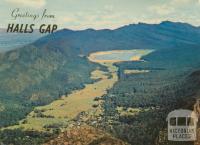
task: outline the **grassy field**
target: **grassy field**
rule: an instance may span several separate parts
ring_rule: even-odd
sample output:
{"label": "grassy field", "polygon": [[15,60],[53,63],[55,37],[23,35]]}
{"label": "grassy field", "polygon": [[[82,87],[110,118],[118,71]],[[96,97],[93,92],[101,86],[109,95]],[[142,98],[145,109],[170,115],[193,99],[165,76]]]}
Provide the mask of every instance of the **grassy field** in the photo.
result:
{"label": "grassy field", "polygon": [[[10,129],[18,128],[22,128],[26,130],[30,130],[31,129],[41,131],[45,131],[45,126],[54,125],[60,125],[61,128],[65,128],[69,123],[69,121],[73,119],[80,113],[84,111],[89,111],[87,110],[92,109],[92,105],[96,102],[94,102],[94,98],[99,97],[105,94],[106,94],[106,90],[111,88],[118,79],[116,71],[117,71],[117,67],[113,66],[112,63],[104,63],[103,65],[107,66],[109,68],[109,72],[104,72],[100,70],[95,70],[95,71],[91,73],[91,78],[95,79],[99,79],[101,80],[92,84],[86,84],[84,89],[79,90],[75,91],[69,95],[67,96],[62,96],[61,99],[55,101],[50,104],[45,106],[37,107],[23,120],[19,122],[19,125],[8,127]],[[107,73],[111,73],[112,77],[108,78]]]}

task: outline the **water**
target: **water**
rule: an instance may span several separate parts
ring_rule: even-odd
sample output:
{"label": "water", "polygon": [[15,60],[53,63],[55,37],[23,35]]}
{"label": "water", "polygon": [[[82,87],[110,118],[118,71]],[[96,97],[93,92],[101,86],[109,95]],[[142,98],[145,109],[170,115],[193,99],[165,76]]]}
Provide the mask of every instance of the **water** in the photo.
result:
{"label": "water", "polygon": [[96,61],[97,60],[112,60],[127,61],[133,60],[134,56],[135,57],[141,58],[140,57],[147,54],[151,52],[153,50],[123,50],[125,51],[121,50],[119,51],[114,51],[102,52],[98,54],[94,55]]}

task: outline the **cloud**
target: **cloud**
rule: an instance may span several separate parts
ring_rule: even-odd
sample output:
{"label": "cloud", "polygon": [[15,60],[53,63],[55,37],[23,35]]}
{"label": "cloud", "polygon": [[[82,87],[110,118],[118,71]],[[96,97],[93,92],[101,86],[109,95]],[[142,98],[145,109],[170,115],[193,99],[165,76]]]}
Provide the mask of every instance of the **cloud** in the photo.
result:
{"label": "cloud", "polygon": [[40,8],[45,6],[46,2],[45,0],[4,0],[7,2],[17,5],[19,5],[27,7]]}
{"label": "cloud", "polygon": [[169,6],[165,4],[161,5],[158,5],[152,6],[148,9],[151,11],[156,13],[160,15],[167,15],[173,12],[174,12],[174,8]]}
{"label": "cloud", "polygon": [[169,0],[169,5],[172,5],[170,6],[174,5],[178,7],[181,6],[186,5],[190,4],[189,5],[193,4],[197,4],[200,0],[171,0],[170,2]]}
{"label": "cloud", "polygon": [[126,24],[129,23],[133,19],[127,18],[127,17],[126,13],[120,12],[115,12],[111,13],[109,12],[104,9],[100,11],[95,11],[76,12],[72,14],[69,13],[64,15],[59,15],[58,20],[57,18],[57,23],[62,26],[65,27],[72,29],[85,29],[90,28],[99,29],[108,28],[113,29]]}
{"label": "cloud", "polygon": [[114,8],[113,5],[105,5],[104,8],[107,12],[108,11],[112,12]]}
{"label": "cloud", "polygon": [[171,3],[176,4],[187,4],[195,0],[172,0]]}
{"label": "cloud", "polygon": [[178,11],[179,9],[187,7],[190,7],[191,10],[191,6],[192,7],[198,3],[200,3],[200,0],[171,0],[167,1],[168,2],[162,4],[154,5],[150,7],[149,8],[150,11],[155,13],[159,15],[168,15]]}

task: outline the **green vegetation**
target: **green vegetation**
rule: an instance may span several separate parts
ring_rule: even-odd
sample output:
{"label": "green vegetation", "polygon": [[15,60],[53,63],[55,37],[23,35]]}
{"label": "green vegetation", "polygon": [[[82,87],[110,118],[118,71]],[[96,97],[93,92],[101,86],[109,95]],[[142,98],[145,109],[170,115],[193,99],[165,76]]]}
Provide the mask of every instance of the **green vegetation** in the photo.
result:
{"label": "green vegetation", "polygon": [[73,50],[69,52],[67,46],[60,48],[62,46],[58,46],[58,48],[47,47],[38,47],[30,45],[20,49],[11,51],[4,54],[0,54],[0,101],[1,107],[0,116],[0,126],[5,126],[9,125],[14,124],[19,120],[25,117],[33,108],[33,107],[48,104],[54,100],[59,98],[63,95],[66,95],[77,89],[83,88],[85,83],[91,83],[94,81],[90,77],[90,73],[99,66],[90,62],[85,58],[77,56],[77,52]]}
{"label": "green vegetation", "polygon": [[22,128],[25,130],[34,130],[47,132],[51,130],[49,126],[54,126],[54,124],[60,124],[58,128],[65,130],[70,124],[72,120],[82,112],[85,112],[91,109],[95,106],[94,101],[95,97],[102,96],[105,94],[107,89],[110,89],[117,80],[117,76],[116,74],[117,68],[112,66],[113,65],[111,64],[103,64],[106,66],[111,66],[109,69],[110,73],[113,76],[110,78],[104,74],[106,74],[107,73],[99,70],[95,70],[95,71],[90,74],[92,74],[91,78],[100,78],[100,80],[94,83],[90,84],[86,84],[84,88],[79,90],[74,91],[70,94],[67,96],[63,96],[58,100],[54,101],[48,105],[37,107],[31,112],[27,115],[25,119],[20,121],[19,124],[12,126],[7,127],[10,129]]}
{"label": "green vegetation", "polygon": [[21,129],[17,129],[15,130],[8,130],[0,131],[0,143],[2,144],[6,144],[23,145],[38,145],[46,142],[52,138],[56,137],[58,135],[56,131],[55,131],[52,133],[48,133],[32,131],[22,131]]}
{"label": "green vegetation", "polygon": [[[200,58],[200,50],[193,48],[187,49],[181,48],[183,49],[177,49],[172,53],[166,50],[154,52],[144,57],[144,59],[149,61],[143,62],[125,62],[116,64],[119,68],[118,74],[119,76],[119,80],[112,89],[108,91],[108,94],[104,96],[104,123],[100,122],[102,130],[104,128],[115,136],[132,144],[144,145],[167,144],[166,140],[159,141],[160,137],[166,129],[167,125],[166,118],[169,112],[175,109],[182,108],[193,109],[193,106],[198,95],[193,95],[199,90],[198,84],[191,81],[190,74],[197,68],[199,68],[200,60],[196,57]],[[128,69],[145,70],[151,70],[147,73],[127,74],[123,71]],[[192,49],[194,53],[190,53]],[[167,143],[171,145],[171,142]]]}

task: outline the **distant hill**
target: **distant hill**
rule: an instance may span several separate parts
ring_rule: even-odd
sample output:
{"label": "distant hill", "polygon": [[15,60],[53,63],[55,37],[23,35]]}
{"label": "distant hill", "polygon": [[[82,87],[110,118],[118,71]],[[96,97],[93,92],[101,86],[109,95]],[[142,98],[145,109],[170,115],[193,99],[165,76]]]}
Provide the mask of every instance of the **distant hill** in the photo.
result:
{"label": "distant hill", "polygon": [[101,30],[88,29],[80,31],[76,31],[65,29],[59,31],[53,34],[43,38],[39,40],[35,43],[37,46],[44,45],[50,42],[53,44],[53,42],[61,42],[74,48],[80,49],[83,53],[88,54],[89,52],[102,50],[121,49],[135,49],[146,48],[153,49],[172,48],[176,48],[181,46],[190,45],[200,45],[200,28],[192,26],[192,25],[184,23],[176,23],[168,21],[165,21],[159,24],[147,24],[143,23],[135,24],[128,25],[114,30],[105,29]]}

